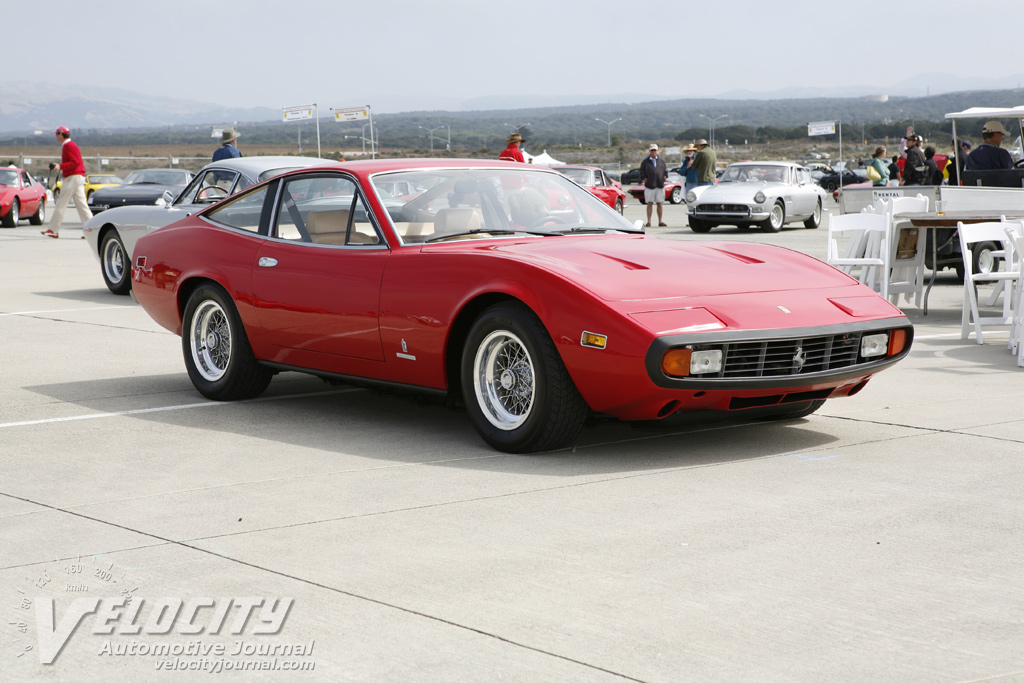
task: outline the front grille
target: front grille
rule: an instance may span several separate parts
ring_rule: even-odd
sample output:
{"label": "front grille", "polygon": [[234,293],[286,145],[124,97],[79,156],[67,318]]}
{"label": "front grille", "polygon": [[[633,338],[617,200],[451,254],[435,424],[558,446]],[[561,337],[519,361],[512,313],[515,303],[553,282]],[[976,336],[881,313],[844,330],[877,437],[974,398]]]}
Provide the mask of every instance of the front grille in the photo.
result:
{"label": "front grille", "polygon": [[697,213],[741,213],[745,215],[750,213],[748,206],[740,204],[699,204],[695,209]]}
{"label": "front grille", "polygon": [[718,377],[727,379],[738,378],[779,377],[820,372],[858,365],[860,344],[862,332],[797,339],[773,340],[727,343],[722,345],[723,355],[723,368],[717,375],[704,375],[700,378]]}

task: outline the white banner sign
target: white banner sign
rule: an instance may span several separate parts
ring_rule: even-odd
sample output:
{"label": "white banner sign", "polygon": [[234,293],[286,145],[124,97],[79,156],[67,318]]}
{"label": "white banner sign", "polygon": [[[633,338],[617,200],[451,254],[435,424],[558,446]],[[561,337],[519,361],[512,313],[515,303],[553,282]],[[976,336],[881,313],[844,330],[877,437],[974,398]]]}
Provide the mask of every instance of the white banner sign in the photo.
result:
{"label": "white banner sign", "polygon": [[214,138],[218,138],[222,137],[223,131],[223,129],[219,128],[215,128],[213,129],[212,130],[211,137]]}
{"label": "white banner sign", "polygon": [[337,109],[333,110],[336,121],[341,122],[348,122],[364,120],[369,118],[369,111],[368,107],[355,107],[357,108]]}
{"label": "white banner sign", "polygon": [[808,124],[808,135],[812,136],[833,134],[836,132],[835,121],[828,121],[826,122],[817,122]]}
{"label": "white banner sign", "polygon": [[298,107],[283,110],[283,121],[286,122],[313,119],[313,108],[308,106],[305,107]]}
{"label": "white banner sign", "polygon": [[904,190],[893,188],[894,189],[878,190],[872,190],[872,201],[883,200],[890,200],[895,198],[904,197]]}

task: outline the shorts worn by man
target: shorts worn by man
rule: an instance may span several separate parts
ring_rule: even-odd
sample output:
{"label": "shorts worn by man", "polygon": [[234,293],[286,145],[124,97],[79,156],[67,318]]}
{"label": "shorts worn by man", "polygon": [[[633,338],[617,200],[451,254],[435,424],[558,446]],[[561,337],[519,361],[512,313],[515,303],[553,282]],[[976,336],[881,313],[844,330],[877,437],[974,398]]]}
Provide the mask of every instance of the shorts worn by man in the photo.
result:
{"label": "shorts worn by man", "polygon": [[[73,199],[81,222],[84,223],[94,216],[88,207],[85,192],[85,180],[86,172],[83,159],[77,144],[70,139],[70,130],[63,125],[54,131],[57,142],[62,145],[60,169],[63,178],[61,191],[51,220],[47,230],[42,231],[43,235],[53,238],[58,238],[67,205]],[[51,170],[58,166],[54,164],[50,164]]]}
{"label": "shorts worn by man", "polygon": [[658,144],[651,144],[649,148],[649,155],[640,165],[640,177],[639,182],[644,185],[644,196],[647,209],[647,221],[646,226],[650,228],[653,207],[657,206],[658,223],[660,227],[667,227],[663,220],[663,208],[665,200],[665,183],[668,171],[665,162],[658,157]]}

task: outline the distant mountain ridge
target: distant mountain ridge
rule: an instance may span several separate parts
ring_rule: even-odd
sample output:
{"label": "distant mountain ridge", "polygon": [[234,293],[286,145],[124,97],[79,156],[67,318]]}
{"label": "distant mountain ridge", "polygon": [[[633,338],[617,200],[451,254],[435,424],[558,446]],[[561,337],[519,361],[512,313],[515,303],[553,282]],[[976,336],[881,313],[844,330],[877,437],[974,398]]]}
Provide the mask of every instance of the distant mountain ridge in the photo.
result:
{"label": "distant mountain ridge", "polygon": [[[460,98],[437,96],[429,97],[387,94],[364,98],[376,113],[445,112],[456,114],[603,106],[609,111],[622,110],[638,105],[658,107],[668,105],[686,108],[709,105],[727,107],[779,100],[853,98],[875,95],[904,98],[931,97],[950,92],[1013,90],[1020,89],[1024,76],[1014,75],[998,78],[973,77],[965,78],[938,73],[927,73],[908,78],[889,87],[878,85],[817,85],[768,91],[731,90],[715,95],[702,94],[698,97],[654,95],[634,92],[592,95],[554,95],[522,94]],[[234,122],[280,120],[281,109],[271,107],[234,107],[169,97],[156,97],[118,88],[92,88],[50,83],[0,82],[0,132],[23,134],[27,130],[52,130],[58,125],[92,129],[116,129],[187,125],[230,125]],[[324,106],[321,116],[329,116],[329,109]]]}

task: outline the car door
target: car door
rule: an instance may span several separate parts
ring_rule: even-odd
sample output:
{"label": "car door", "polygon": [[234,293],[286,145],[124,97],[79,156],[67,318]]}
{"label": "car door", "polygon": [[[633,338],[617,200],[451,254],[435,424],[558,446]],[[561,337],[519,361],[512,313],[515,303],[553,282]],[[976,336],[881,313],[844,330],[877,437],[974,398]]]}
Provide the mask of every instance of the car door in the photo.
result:
{"label": "car door", "polygon": [[812,188],[809,174],[804,169],[793,167],[789,169],[793,192],[793,208],[789,211],[790,215],[810,216],[813,213],[818,197]]}
{"label": "car door", "polygon": [[253,270],[252,287],[259,321],[271,344],[277,348],[276,361],[337,371],[345,366],[338,357],[384,361],[379,329],[379,291],[384,269],[390,252],[376,224],[366,209],[366,204],[354,180],[346,176],[321,172],[291,176],[280,181],[269,227],[269,239],[259,251]]}
{"label": "car door", "polygon": [[22,216],[30,216],[35,215],[38,210],[39,203],[45,192],[42,186],[34,181],[30,174],[26,171],[22,170],[20,173],[21,188],[19,194],[21,206],[20,211]]}
{"label": "car door", "polygon": [[595,170],[593,173],[593,193],[600,198],[609,206],[614,207],[617,196],[614,186],[601,170]]}

